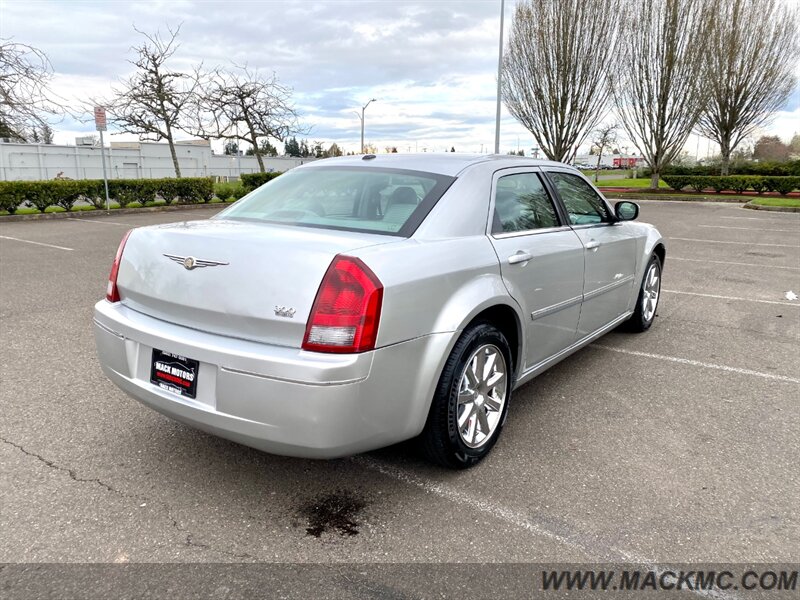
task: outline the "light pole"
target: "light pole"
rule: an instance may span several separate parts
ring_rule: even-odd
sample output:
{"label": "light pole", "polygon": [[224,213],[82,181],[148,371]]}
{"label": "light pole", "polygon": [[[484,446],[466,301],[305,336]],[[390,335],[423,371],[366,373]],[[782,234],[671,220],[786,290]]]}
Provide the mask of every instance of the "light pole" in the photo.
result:
{"label": "light pole", "polygon": [[369,104],[377,100],[374,98],[369,100],[366,104],[362,106],[361,114],[355,113],[359,116],[361,123],[361,149],[362,155],[364,152],[364,118],[365,111]]}
{"label": "light pole", "polygon": [[500,28],[498,60],[497,83],[496,116],[496,125],[495,138],[494,153],[499,155],[500,135],[501,105],[501,89],[502,67],[503,45],[504,2],[504,0],[501,0]]}

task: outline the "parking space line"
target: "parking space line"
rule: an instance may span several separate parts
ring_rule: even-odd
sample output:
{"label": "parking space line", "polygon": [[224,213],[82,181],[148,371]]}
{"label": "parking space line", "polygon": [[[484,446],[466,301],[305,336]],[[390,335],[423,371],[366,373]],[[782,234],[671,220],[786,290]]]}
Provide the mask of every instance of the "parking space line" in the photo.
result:
{"label": "parking space line", "polygon": [[6,236],[0,235],[0,239],[4,239],[43,246],[66,251],[74,251],[74,249],[66,247],[50,244],[28,240]]}
{"label": "parking space line", "polygon": [[751,376],[778,381],[792,383],[800,384],[800,379],[774,374],[716,364],[703,362],[685,358],[662,355],[631,350],[594,343],[589,346],[595,348],[623,354],[648,358],[711,369]]}
{"label": "parking space line", "polygon": [[793,229],[788,230],[784,229],[765,229],[754,227],[740,227],[732,226],[710,225],[703,225],[701,224],[696,227],[705,228],[718,228],[722,229],[743,230],[755,231],[764,232],[779,232],[796,233],[800,233],[800,227]]}
{"label": "parking space line", "polygon": [[[484,501],[442,483],[427,480],[405,469],[397,467],[361,454],[350,459],[354,463],[406,484],[419,488],[428,493],[462,506],[466,506],[479,512],[488,514],[515,527],[560,543],[589,555],[596,554],[584,545],[574,540],[559,534],[531,521],[528,517],[496,503]],[[624,551],[611,547],[603,550],[611,551],[624,560],[637,563],[650,562],[638,558]]]}
{"label": "parking space line", "polygon": [[129,224],[103,220],[90,219],[74,217],[70,217],[64,220],[71,221],[76,221],[95,224],[112,225],[116,225],[130,227],[134,227]]}
{"label": "parking space line", "polygon": [[[564,536],[536,523],[527,516],[497,503],[482,500],[437,481],[426,480],[411,471],[392,465],[365,455],[350,457],[351,462],[403,483],[420,489],[427,493],[491,516],[518,529],[522,529],[535,535],[540,535],[588,555],[594,555],[604,560],[620,560],[641,565],[646,569],[654,571],[661,577],[679,571],[672,567],[657,564],[652,560],[601,542],[586,544],[579,542],[576,537],[587,539],[587,536],[576,535]],[[686,591],[702,597],[718,598],[726,600],[735,600],[739,595],[719,590],[708,590],[689,587]]]}
{"label": "parking space line", "polygon": [[721,295],[709,294],[693,292],[673,290],[664,289],[661,291],[668,293],[687,295],[697,296],[718,299],[737,301],[751,302],[782,305],[800,307],[800,303],[794,302],[772,301],[770,300],[754,299]]}
{"label": "parking space line", "polygon": [[672,261],[673,260],[706,263],[729,265],[745,266],[761,268],[773,268],[791,270],[800,270],[800,267],[796,267],[777,265],[772,265],[749,263],[727,261],[723,261],[700,259],[696,259],[680,257],[669,256],[668,260]]}
{"label": "parking space line", "polygon": [[792,245],[780,244],[758,243],[731,241],[714,240],[678,237],[671,237],[667,239],[675,240],[706,243],[729,244],[751,246],[773,247],[794,248],[800,248],[800,244]]}
{"label": "parking space line", "polygon": [[752,217],[730,216],[721,216],[718,218],[725,219],[747,220],[768,221],[779,221],[783,222],[790,221],[800,222],[800,219],[793,218],[787,217]]}

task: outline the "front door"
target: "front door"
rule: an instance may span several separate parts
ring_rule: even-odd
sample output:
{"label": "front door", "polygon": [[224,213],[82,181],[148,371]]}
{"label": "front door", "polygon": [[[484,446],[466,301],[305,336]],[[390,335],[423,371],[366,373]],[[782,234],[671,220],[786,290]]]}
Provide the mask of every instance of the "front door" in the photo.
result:
{"label": "front door", "polygon": [[573,230],[579,236],[585,250],[584,297],[579,320],[578,337],[583,337],[603,327],[626,312],[634,289],[636,242],[624,223],[617,222],[609,206],[588,182],[577,174],[556,169],[548,169],[547,174],[554,185],[564,205]]}
{"label": "front door", "polygon": [[576,338],[583,284],[584,260],[584,248],[578,236],[561,218],[544,184],[541,173],[535,168],[503,169],[495,174],[493,182],[493,219],[490,232],[490,239],[498,256],[502,275],[509,292],[521,306],[527,322],[523,324],[523,331],[526,335],[526,352],[523,371],[534,367],[572,344]]}

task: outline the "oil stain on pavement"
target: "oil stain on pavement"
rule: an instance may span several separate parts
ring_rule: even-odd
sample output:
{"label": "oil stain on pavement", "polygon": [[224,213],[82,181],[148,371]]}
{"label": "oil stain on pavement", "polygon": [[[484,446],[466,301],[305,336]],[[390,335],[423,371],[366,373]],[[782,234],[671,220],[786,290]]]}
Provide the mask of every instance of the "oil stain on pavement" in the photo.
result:
{"label": "oil stain on pavement", "polygon": [[356,497],[347,491],[336,491],[338,492],[321,496],[307,502],[300,509],[300,514],[308,520],[307,535],[319,538],[323,532],[337,533],[342,536],[354,536],[359,533],[358,528],[360,524],[357,519],[360,512],[366,505],[364,501]]}

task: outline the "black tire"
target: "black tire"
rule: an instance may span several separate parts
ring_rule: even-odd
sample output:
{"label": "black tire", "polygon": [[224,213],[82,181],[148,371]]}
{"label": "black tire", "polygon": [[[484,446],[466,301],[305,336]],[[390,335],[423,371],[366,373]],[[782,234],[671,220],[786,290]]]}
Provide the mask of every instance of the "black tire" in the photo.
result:
{"label": "black tire", "polygon": [[[503,333],[490,323],[479,322],[469,326],[459,338],[445,364],[433,398],[428,418],[420,439],[423,452],[429,460],[439,465],[454,469],[464,469],[475,465],[488,454],[498,439],[505,421],[511,397],[514,369],[508,342]],[[484,415],[490,415],[494,426],[489,435],[476,447],[470,447],[463,439],[458,427],[459,393],[469,360],[479,350],[492,356],[496,365],[498,357],[494,350],[498,350],[503,359],[506,373],[502,406],[496,411],[486,408]],[[473,431],[480,428],[478,415],[474,414],[476,422]],[[482,406],[478,410],[484,410],[483,400],[479,400]],[[496,388],[503,388],[501,382]],[[485,406],[490,405],[487,399]]]}
{"label": "black tire", "polygon": [[[653,255],[648,263],[641,283],[634,313],[629,320],[624,323],[624,329],[631,332],[640,333],[648,330],[651,326],[657,313],[658,303],[660,299],[661,279],[661,263],[660,259],[657,255]],[[654,265],[657,270],[658,284],[658,293],[652,313],[648,315],[645,309],[645,296],[648,277]]]}

